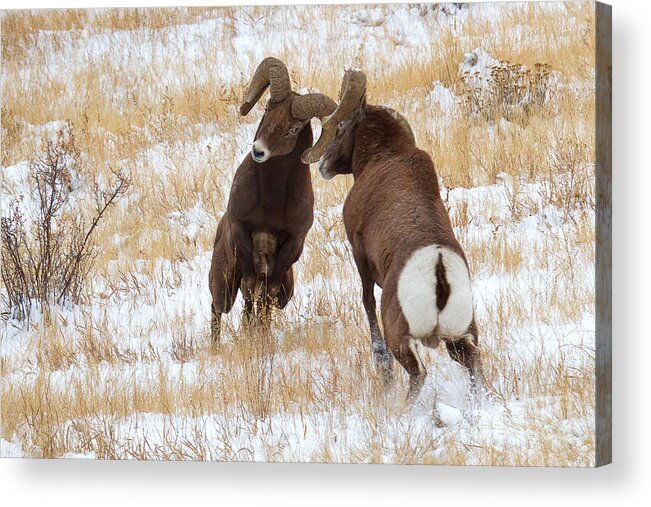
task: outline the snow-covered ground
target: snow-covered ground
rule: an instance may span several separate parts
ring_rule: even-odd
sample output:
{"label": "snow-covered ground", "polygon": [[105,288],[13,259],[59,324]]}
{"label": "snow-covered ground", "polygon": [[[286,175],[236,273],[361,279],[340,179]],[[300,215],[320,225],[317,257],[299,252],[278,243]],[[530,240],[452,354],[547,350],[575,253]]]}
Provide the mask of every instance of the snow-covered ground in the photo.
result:
{"label": "snow-covered ground", "polygon": [[[517,8],[510,4],[463,6],[342,7],[336,11],[303,7],[209,11],[191,23],[154,29],[41,31],[32,50],[39,53],[38,66],[22,65],[15,70],[28,84],[46,67],[51,80],[69,84],[61,96],[73,101],[75,84],[69,64],[79,75],[96,66],[96,79],[105,83],[109,107],[121,110],[134,92],[132,79],[115,79],[115,75],[147,76],[152,84],[137,89],[142,101],[191,87],[221,89],[228,98],[224,119],[193,124],[175,135],[149,120],[136,130],[147,142],[124,161],[134,175],[132,185],[100,233],[109,251],[99,257],[89,302],[70,308],[56,308],[47,326],[36,312],[30,322],[6,320],[1,340],[3,418],[0,455],[58,457],[487,464],[590,465],[594,454],[594,204],[591,164],[566,165],[552,174],[527,167],[503,167],[490,182],[448,189],[450,178],[442,177],[442,194],[469,259],[486,372],[494,392],[474,414],[469,400],[466,373],[441,350],[420,350],[430,373],[419,405],[405,408],[406,377],[399,375],[395,386],[385,394],[374,374],[358,279],[341,222],[341,206],[350,181],[327,183],[314,176],[316,198],[315,223],[296,271],[296,296],[282,314],[276,314],[270,338],[251,337],[240,327],[241,299],[225,321],[223,350],[216,357],[208,351],[210,303],[207,281],[213,236],[236,165],[247,151],[261,113],[258,105],[253,120],[237,118],[238,95],[256,66],[267,54],[283,56],[302,91],[319,89],[335,95],[339,77],[325,79],[328,69],[361,66],[369,77],[369,100],[397,107],[409,118],[422,149],[434,152],[423,140],[441,138],[465,113],[463,92],[438,80],[393,94],[390,81],[408,68],[425,66],[440,49],[440,33],[449,34],[461,50],[459,60],[447,63],[455,76],[471,70],[480,88],[498,60],[478,44],[469,27],[503,19]],[[3,166],[2,211],[6,217],[12,197],[21,194],[24,213],[33,213],[27,159]],[[470,150],[491,152],[503,138],[526,137],[528,127],[503,120],[472,124],[492,142]],[[126,133],[98,132],[108,153],[119,160]],[[38,125],[28,123],[23,130],[36,140],[46,139],[66,117]],[[540,43],[536,33],[516,24],[502,33],[532,45]],[[549,159],[563,161],[560,142],[540,149]],[[434,426],[430,410],[435,397],[445,428]],[[148,212],[152,192],[160,195],[166,206]],[[571,79],[555,71],[559,88]],[[564,9],[561,3],[546,6],[548,14]],[[180,253],[166,249],[171,244],[184,245]]]}

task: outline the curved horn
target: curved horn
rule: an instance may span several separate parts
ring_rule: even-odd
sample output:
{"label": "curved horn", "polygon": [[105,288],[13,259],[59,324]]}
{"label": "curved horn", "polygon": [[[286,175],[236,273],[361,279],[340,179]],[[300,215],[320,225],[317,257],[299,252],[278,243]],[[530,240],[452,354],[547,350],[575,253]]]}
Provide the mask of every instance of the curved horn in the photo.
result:
{"label": "curved horn", "polygon": [[309,93],[311,94],[301,95],[294,97],[291,107],[291,115],[295,118],[301,120],[309,120],[314,117],[321,119],[328,115],[332,114],[336,110],[337,106],[336,102],[329,97],[319,93]]}
{"label": "curved horn", "polygon": [[290,94],[291,88],[291,84],[287,68],[283,62],[273,57],[267,57],[258,66],[251,80],[244,102],[240,108],[241,115],[245,116],[253,107],[258,101],[268,86],[270,86],[270,102],[280,102],[286,98]]}
{"label": "curved horn", "polygon": [[364,73],[360,71],[347,70],[344,76],[340,93],[340,102],[336,110],[332,114],[322,119],[322,132],[320,137],[313,147],[305,151],[300,159],[304,162],[309,164],[317,162],[322,156],[331,140],[335,137],[339,123],[349,117],[352,112],[356,109],[366,90],[366,77]]}
{"label": "curved horn", "polygon": [[415,144],[415,137],[412,129],[410,125],[406,119],[402,114],[391,108],[384,106],[380,106],[384,109],[395,119],[397,120],[403,129],[409,136]]}

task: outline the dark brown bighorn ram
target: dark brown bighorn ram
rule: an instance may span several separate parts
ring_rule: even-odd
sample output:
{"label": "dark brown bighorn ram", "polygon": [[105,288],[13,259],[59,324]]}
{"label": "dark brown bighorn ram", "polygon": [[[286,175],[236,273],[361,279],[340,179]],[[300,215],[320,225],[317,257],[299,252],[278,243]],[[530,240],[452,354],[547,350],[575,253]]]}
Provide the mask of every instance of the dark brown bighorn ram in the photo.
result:
{"label": "dark brown bighorn ram", "polygon": [[309,123],[312,117],[321,118],[335,111],[336,103],[325,95],[314,93],[299,95],[292,91],[288,72],[283,62],[270,57],[261,62],[254,74],[239,113],[247,115],[269,86],[270,94],[265,113],[258,127],[251,151],[237,169],[231,189],[226,211],[218,225],[209,277],[209,284],[212,297],[212,345],[219,345],[221,315],[230,311],[240,288],[245,302],[244,316],[247,321],[256,318],[272,304],[283,309],[292,297],[294,284],[292,266],[300,257],[306,235],[312,224],[314,199],[309,166],[301,161],[301,155],[312,146],[313,136]]}
{"label": "dark brown bighorn ram", "polygon": [[[469,369],[473,394],[476,401],[478,382],[483,381],[468,265],[464,253],[453,232],[447,211],[441,198],[436,173],[429,155],[416,147],[413,134],[406,120],[392,109],[366,104],[366,76],[360,71],[347,71],[343,80],[339,107],[322,121],[323,133],[315,146],[304,155],[303,162],[312,163],[321,158],[319,169],[325,180],[340,174],[353,174],[354,182],[345,202],[343,213],[346,231],[362,282],[363,302],[369,320],[374,360],[387,382],[392,378],[391,360],[386,345],[409,374],[408,401],[413,402],[418,397],[427,373],[415,348],[416,340],[433,349],[443,340],[451,357]],[[374,283],[382,287],[381,311],[386,343],[382,338],[376,316]]]}

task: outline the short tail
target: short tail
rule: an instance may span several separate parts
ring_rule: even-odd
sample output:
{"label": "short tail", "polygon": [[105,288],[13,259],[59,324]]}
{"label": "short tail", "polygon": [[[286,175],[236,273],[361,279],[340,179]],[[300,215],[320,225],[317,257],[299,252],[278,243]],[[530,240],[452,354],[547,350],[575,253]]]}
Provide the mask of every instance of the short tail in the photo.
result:
{"label": "short tail", "polygon": [[398,279],[398,298],[404,315],[409,326],[410,335],[418,339],[430,337],[435,333],[439,337],[452,339],[463,336],[467,331],[473,318],[473,306],[469,272],[464,259],[451,249],[438,245],[429,245],[414,252],[405,265]]}
{"label": "short tail", "polygon": [[440,313],[445,307],[450,295],[450,285],[446,277],[446,270],[443,261],[443,255],[441,251],[439,251],[438,258],[435,268],[436,282],[436,304]]}

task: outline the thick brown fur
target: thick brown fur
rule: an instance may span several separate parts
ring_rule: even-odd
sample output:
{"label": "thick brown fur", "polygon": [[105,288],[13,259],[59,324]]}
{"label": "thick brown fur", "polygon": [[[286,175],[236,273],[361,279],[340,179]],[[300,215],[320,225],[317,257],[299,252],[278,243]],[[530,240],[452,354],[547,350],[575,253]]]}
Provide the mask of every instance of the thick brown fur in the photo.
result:
{"label": "thick brown fur", "polygon": [[292,266],[300,257],[306,235],[312,225],[314,199],[309,166],[300,161],[301,154],[312,145],[312,131],[308,120],[297,120],[291,117],[291,101],[295,94],[278,103],[269,103],[254,140],[262,140],[271,151],[270,158],[261,163],[255,162],[250,152],[237,169],[230,192],[227,209],[218,226],[209,276],[209,284],[212,297],[212,347],[219,346],[221,315],[231,310],[239,289],[243,294],[245,305],[245,320],[258,319],[261,310],[266,310],[270,304],[282,309],[292,297],[294,285]]}
{"label": "thick brown fur", "polygon": [[[414,401],[418,395],[427,373],[415,352],[407,323],[398,298],[398,279],[410,256],[419,248],[434,244],[447,247],[466,260],[464,253],[454,234],[447,211],[441,197],[436,173],[430,155],[416,147],[414,141],[400,123],[382,107],[367,106],[364,98],[349,118],[340,123],[336,136],[328,146],[320,165],[321,174],[328,179],[337,174],[353,173],[354,183],[346,199],[343,212],[346,231],[361,278],[364,304],[370,324],[374,358],[387,379],[391,377],[391,361],[385,345],[409,374],[410,384],[408,399]],[[469,369],[474,393],[481,374],[477,332],[474,318],[467,333],[446,344],[451,357]],[[386,340],[382,340],[377,323],[373,291],[374,283],[383,288],[381,306],[383,327]],[[446,281],[436,288],[440,299],[447,300],[450,288]],[[437,346],[440,339],[450,338],[433,335],[421,341],[427,346]],[[441,280],[446,276],[442,265],[436,267],[437,278]]]}

